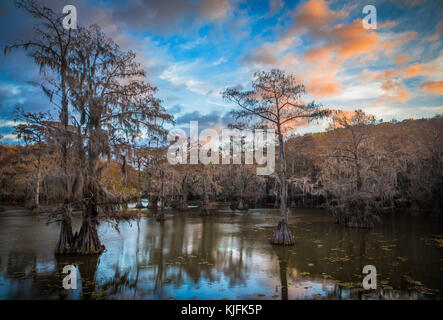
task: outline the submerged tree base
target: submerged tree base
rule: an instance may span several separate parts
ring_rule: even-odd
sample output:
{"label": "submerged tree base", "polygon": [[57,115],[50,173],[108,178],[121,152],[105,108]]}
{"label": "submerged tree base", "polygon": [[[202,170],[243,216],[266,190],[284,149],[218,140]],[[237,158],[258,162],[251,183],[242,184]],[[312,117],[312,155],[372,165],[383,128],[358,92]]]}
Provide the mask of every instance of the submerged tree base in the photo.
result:
{"label": "submerged tree base", "polygon": [[91,255],[100,254],[106,250],[105,246],[101,244],[96,227],[97,223],[85,220],[83,222],[81,228],[79,232],[72,236],[72,230],[70,220],[67,224],[64,220],[62,223],[60,239],[55,251],[55,255]]}
{"label": "submerged tree base", "polygon": [[382,203],[375,200],[369,193],[360,192],[338,200],[338,205],[332,207],[331,209],[332,213],[336,220],[336,223],[343,225],[350,228],[371,229],[374,227],[374,221],[379,221],[378,213],[381,209]]}
{"label": "submerged tree base", "polygon": [[374,223],[365,220],[358,217],[352,217],[347,220],[341,221],[337,221],[338,224],[340,224],[344,225],[349,228],[369,229],[375,228],[374,227]]}
{"label": "submerged tree base", "polygon": [[65,216],[61,222],[61,226],[59,238],[55,251],[55,254],[61,255],[68,254],[72,251],[72,249],[74,242],[74,236],[72,232],[71,218],[69,216]]}
{"label": "submerged tree base", "polygon": [[272,238],[271,237],[270,243],[273,245],[293,245],[295,244],[295,240],[289,227],[286,221],[282,220],[280,220]]}

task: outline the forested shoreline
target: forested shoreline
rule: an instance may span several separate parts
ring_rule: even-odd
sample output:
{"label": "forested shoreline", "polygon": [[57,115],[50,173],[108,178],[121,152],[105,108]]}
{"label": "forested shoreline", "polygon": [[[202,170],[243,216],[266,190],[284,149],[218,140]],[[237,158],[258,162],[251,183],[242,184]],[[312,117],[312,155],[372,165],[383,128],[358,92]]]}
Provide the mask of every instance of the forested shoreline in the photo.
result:
{"label": "forested shoreline", "polygon": [[[351,128],[338,128],[323,132],[290,137],[286,141],[288,184],[288,205],[292,207],[317,207],[334,208],[344,195],[357,197],[356,192],[360,190],[360,196],[368,200],[381,212],[397,209],[408,209],[412,211],[431,212],[433,216],[441,216],[442,184],[441,164],[443,119],[441,115],[430,119],[396,121],[354,126],[355,136],[365,139],[357,148],[356,159],[349,156],[355,148]],[[106,166],[102,173],[101,181],[108,191],[127,194],[128,200],[135,201],[141,198],[149,199],[153,203],[164,197],[166,206],[184,210],[188,200],[199,204],[202,200],[230,202],[232,209],[242,210],[263,206],[279,206],[278,175],[256,176],[256,165],[222,165],[216,166],[188,165],[170,165],[162,154],[166,149],[142,148],[124,157],[103,162]],[[36,145],[0,145],[1,173],[0,198],[3,203],[25,204],[29,208],[35,209],[35,195],[37,188],[38,153]],[[54,146],[46,145],[41,146],[45,150],[41,156],[40,173],[39,203],[44,206],[57,204],[62,196],[61,190],[62,182],[57,171],[57,153]],[[158,153],[158,158],[151,157],[154,152]],[[360,172],[356,172],[357,160]],[[160,189],[163,182],[163,197]],[[202,187],[207,183],[207,191]]]}

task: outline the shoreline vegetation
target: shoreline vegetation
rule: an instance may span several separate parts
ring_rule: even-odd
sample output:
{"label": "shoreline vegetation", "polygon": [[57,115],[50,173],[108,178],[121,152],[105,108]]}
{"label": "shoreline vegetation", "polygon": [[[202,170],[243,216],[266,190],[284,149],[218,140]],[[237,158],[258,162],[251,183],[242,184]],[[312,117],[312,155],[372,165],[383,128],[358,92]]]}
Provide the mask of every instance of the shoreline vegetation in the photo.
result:
{"label": "shoreline vegetation", "polygon": [[[349,170],[347,162],[336,162],[330,167],[320,165],[326,161],[332,161],[327,157],[322,157],[315,153],[328,148],[330,153],[336,154],[336,148],[332,147],[331,140],[346,141],[345,131],[341,129],[292,137],[287,140],[288,195],[287,206],[293,208],[323,208],[329,210],[338,223],[357,228],[372,228],[377,222],[377,215],[399,210],[441,218],[441,197],[432,198],[433,181],[437,188],[441,178],[439,171],[433,176],[432,169],[432,154],[426,155],[419,146],[430,137],[429,132],[434,131],[441,135],[443,119],[440,115],[431,119],[409,120],[371,125],[372,148],[398,149],[396,153],[383,154],[385,165],[378,167],[378,172],[360,171],[363,176],[361,189],[373,188],[373,192],[357,192],[357,174]],[[255,165],[223,165],[218,167],[195,165],[170,165],[163,159],[155,175],[145,170],[138,171],[136,165],[126,164],[126,174],[121,169],[123,163],[113,160],[107,163],[102,179],[107,189],[115,190],[121,186],[123,177],[127,180],[126,191],[129,197],[120,203],[121,207],[113,213],[112,217],[117,220],[127,220],[137,216],[137,209],[149,209],[150,213],[156,214],[168,207],[186,212],[188,205],[198,206],[201,215],[210,215],[218,204],[227,204],[231,210],[246,211],[253,208],[279,208],[278,180],[276,176],[262,177],[255,175]],[[46,155],[40,184],[39,205],[35,205],[36,176],[35,169],[31,164],[35,162],[35,146],[16,146],[0,145],[0,159],[3,169],[1,179],[1,205],[22,205],[32,210],[32,214],[54,214],[59,209],[60,189],[56,182],[58,177],[50,174],[55,157]],[[334,188],[349,185],[351,197],[341,198]],[[163,181],[163,196],[161,196],[161,185],[157,179],[162,171],[169,172],[168,179]],[[205,182],[212,185],[209,193],[196,183],[202,183],[202,173],[206,177]],[[365,158],[361,156],[361,164],[368,166],[366,162],[375,161],[372,157]],[[382,182],[384,188],[391,187],[389,198],[384,190],[377,190]],[[137,205],[128,212],[127,204],[133,201]],[[372,150],[380,162],[383,153]],[[151,205],[142,204],[142,198],[147,199]],[[81,213],[81,206],[71,208]],[[439,151],[437,144],[433,149]],[[158,205],[152,205],[156,199]],[[400,145],[393,145],[397,140]],[[340,184],[338,178],[344,179]],[[378,144],[376,140],[385,142]],[[15,181],[14,185],[7,181]],[[163,206],[161,199],[165,199]]]}
{"label": "shoreline vegetation", "polygon": [[[271,128],[276,131],[276,172],[266,176],[256,176],[257,164],[206,165],[202,163],[170,165],[166,158],[168,128],[174,126],[174,119],[157,97],[158,89],[149,83],[148,77],[132,51],[124,51],[96,25],[65,30],[61,22],[64,17],[34,1],[17,1],[18,5],[36,19],[36,36],[31,40],[12,43],[4,48],[5,55],[19,50],[24,51],[41,69],[41,85],[52,111],[34,113],[26,111],[26,106],[18,106],[15,113],[15,132],[23,145],[0,145],[0,202],[21,202],[36,213],[43,213],[48,205],[54,206],[47,215],[48,221],[60,223],[60,234],[54,253],[62,255],[97,255],[105,250],[98,236],[97,227],[101,219],[116,221],[137,219],[138,215],[128,213],[128,203],[135,200],[137,207],[142,208],[142,199],[148,199],[149,208],[160,222],[165,220],[165,208],[171,207],[185,212],[192,201],[198,201],[200,216],[212,215],[218,201],[228,202],[231,208],[245,211],[269,203],[280,210],[279,220],[270,243],[278,245],[294,245],[295,239],[288,225],[288,207],[321,207],[329,209],[338,223],[354,228],[373,228],[382,213],[393,209],[430,210],[435,217],[442,217],[443,193],[443,115],[427,119],[383,122],[357,108],[351,111],[329,109],[314,102],[303,102],[305,88],[294,75],[276,70],[255,72],[249,89],[242,91],[235,87],[227,88],[222,97],[232,105],[233,128],[258,129]],[[330,123],[327,131],[299,136],[294,133],[299,128],[319,119],[329,119]],[[81,211],[82,221],[80,231],[73,233],[71,217],[75,211]]]}

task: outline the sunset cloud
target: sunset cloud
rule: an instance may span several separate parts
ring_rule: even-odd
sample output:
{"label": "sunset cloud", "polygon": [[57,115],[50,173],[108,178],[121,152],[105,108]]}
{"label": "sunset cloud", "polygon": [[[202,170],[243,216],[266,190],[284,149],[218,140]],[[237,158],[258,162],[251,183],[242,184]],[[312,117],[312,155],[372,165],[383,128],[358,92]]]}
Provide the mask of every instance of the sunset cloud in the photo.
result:
{"label": "sunset cloud", "polygon": [[[83,0],[75,0],[79,15],[79,25],[86,26],[96,22],[124,50],[133,50],[152,83],[159,88],[159,97],[180,123],[196,118],[212,126],[224,125],[230,121],[225,116],[232,106],[222,99],[220,93],[227,87],[238,86],[246,90],[255,71],[279,68],[296,76],[297,80],[305,85],[309,100],[313,99],[329,107],[352,109],[360,107],[381,117],[405,117],[430,115],[433,109],[443,105],[442,87],[443,57],[441,38],[443,23],[436,10],[436,1],[399,0],[375,3],[378,15],[378,29],[368,31],[362,27],[362,3],[358,1],[303,0],[297,1],[271,0],[264,1],[222,0],[165,0],[161,1],[149,0],[90,2]],[[29,83],[41,81],[38,67],[23,53],[0,57],[0,104],[7,120],[11,119],[10,113],[18,103],[34,111],[47,111],[50,104],[40,88]],[[15,7],[11,1],[2,3],[2,18],[0,22],[0,34],[3,42],[27,38],[32,32],[33,18]],[[10,126],[0,126],[0,134],[5,135],[11,133]],[[47,0],[46,4],[58,10],[58,0]]]}
{"label": "sunset cloud", "polygon": [[400,64],[405,62],[409,60],[410,58],[409,59],[408,55],[404,54],[402,55],[400,55],[395,58],[395,61]]}
{"label": "sunset cloud", "polygon": [[323,0],[311,0],[302,4],[297,10],[293,17],[295,24],[295,29],[306,31],[310,32],[317,36],[324,36],[323,30],[326,32],[330,24],[336,20],[341,19],[347,17],[348,13],[343,11],[334,11],[330,9],[328,3]]}
{"label": "sunset cloud", "polygon": [[439,81],[427,81],[421,84],[420,87],[421,88],[426,90],[429,92],[436,94],[443,94],[443,80]]}
{"label": "sunset cloud", "polygon": [[388,101],[406,103],[410,98],[411,100],[412,96],[407,90],[404,84],[397,80],[389,79],[387,80],[386,80],[382,83],[381,88],[386,92],[380,97],[379,101]]}
{"label": "sunset cloud", "polygon": [[434,72],[435,70],[436,69],[432,66],[424,64],[416,64],[418,65],[413,65],[408,67],[404,72],[406,78],[413,77],[420,75],[428,74]]}

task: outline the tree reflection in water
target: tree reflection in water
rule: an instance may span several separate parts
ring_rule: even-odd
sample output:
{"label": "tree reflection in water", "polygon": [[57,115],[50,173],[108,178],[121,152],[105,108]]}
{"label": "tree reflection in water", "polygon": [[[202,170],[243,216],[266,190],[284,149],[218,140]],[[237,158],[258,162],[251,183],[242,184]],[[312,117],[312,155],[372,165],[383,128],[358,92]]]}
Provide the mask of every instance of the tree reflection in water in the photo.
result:
{"label": "tree reflection in water", "polygon": [[[54,256],[47,243],[56,243],[57,231],[35,221],[22,233],[29,241],[19,241],[23,236],[2,224],[5,233],[0,234],[0,299],[187,299],[237,299],[320,299],[405,299],[442,298],[441,294],[431,289],[443,289],[442,281],[439,277],[439,248],[427,245],[421,240],[425,235],[442,233],[438,224],[431,225],[417,218],[396,219],[395,223],[389,219],[376,231],[364,230],[354,231],[331,223],[329,216],[313,211],[309,215],[300,215],[293,222],[297,244],[291,248],[270,246],[268,240],[274,225],[273,216],[260,209],[240,213],[221,210],[212,216],[200,217],[198,213],[166,214],[166,221],[159,222],[147,215],[136,223],[120,225],[120,233],[107,224],[101,225],[99,231],[108,250],[99,256]],[[361,289],[362,269],[365,264],[375,264],[380,275],[378,289],[370,292]],[[78,270],[78,290],[66,290],[62,289],[63,267],[68,264],[74,264]],[[8,241],[15,246],[3,246]],[[5,220],[0,223],[9,223],[15,220]]]}

